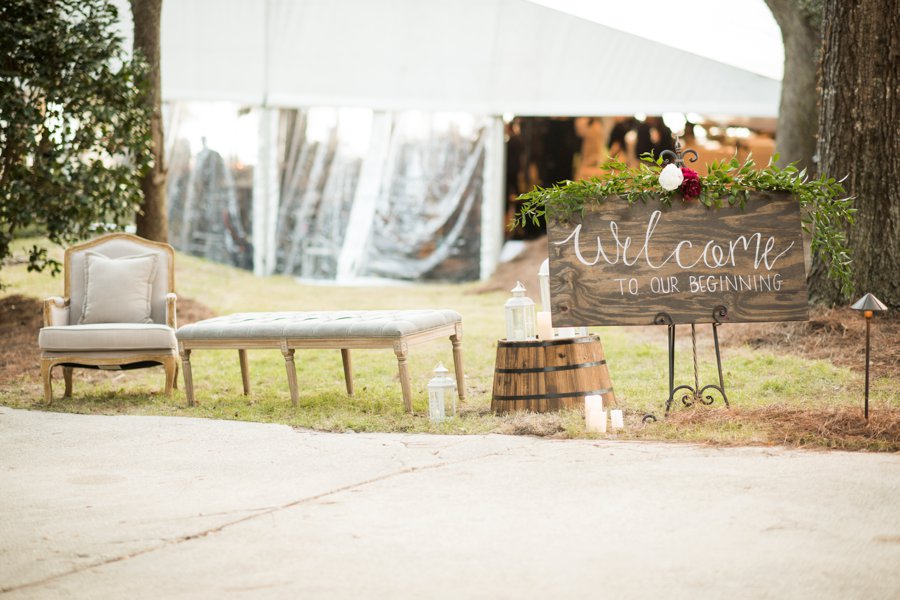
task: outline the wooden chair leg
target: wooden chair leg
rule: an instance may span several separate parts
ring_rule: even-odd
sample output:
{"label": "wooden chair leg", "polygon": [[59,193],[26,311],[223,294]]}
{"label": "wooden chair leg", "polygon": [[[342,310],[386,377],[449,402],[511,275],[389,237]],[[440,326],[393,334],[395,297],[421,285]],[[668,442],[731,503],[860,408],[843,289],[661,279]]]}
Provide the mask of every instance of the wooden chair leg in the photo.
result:
{"label": "wooden chair leg", "polygon": [[352,365],[350,351],[349,349],[341,349],[342,360],[347,394],[352,396],[354,392],[352,373]]}
{"label": "wooden chair leg", "polygon": [[63,372],[65,387],[64,398],[71,398],[73,389],[73,367],[63,367]]}
{"label": "wooden chair leg", "polygon": [[42,358],[40,367],[41,371],[41,376],[43,383],[44,399],[47,404],[52,403],[52,385],[51,381],[52,361]]}
{"label": "wooden chair leg", "polygon": [[190,358],[191,350],[181,347],[181,355],[185,388],[185,392],[189,406],[194,406],[194,394]]}
{"label": "wooden chair leg", "polygon": [[247,397],[250,393],[249,365],[247,353],[246,349],[238,349],[239,356],[243,389],[243,394]]}
{"label": "wooden chair leg", "polygon": [[165,395],[170,398],[172,397],[177,371],[177,361],[175,357],[168,357],[163,364],[165,371]]}
{"label": "wooden chair leg", "polygon": [[461,346],[462,340],[462,330],[461,325],[457,325],[455,334],[450,338],[452,345],[458,396],[460,401],[464,401],[466,397],[463,362]]}
{"label": "wooden chair leg", "polygon": [[292,405],[296,407],[298,400],[298,390],[296,370],[294,359],[294,350],[287,348],[286,344],[282,344],[282,353],[284,357],[291,397]]}
{"label": "wooden chair leg", "polygon": [[407,413],[412,413],[412,395],[407,360],[408,349],[405,341],[401,341],[394,344],[394,350],[398,360],[400,382],[403,398],[404,408]]}
{"label": "wooden chair leg", "polygon": [[174,378],[172,384],[174,390],[178,389],[177,385],[178,381],[179,369],[179,365],[177,360],[175,360]]}

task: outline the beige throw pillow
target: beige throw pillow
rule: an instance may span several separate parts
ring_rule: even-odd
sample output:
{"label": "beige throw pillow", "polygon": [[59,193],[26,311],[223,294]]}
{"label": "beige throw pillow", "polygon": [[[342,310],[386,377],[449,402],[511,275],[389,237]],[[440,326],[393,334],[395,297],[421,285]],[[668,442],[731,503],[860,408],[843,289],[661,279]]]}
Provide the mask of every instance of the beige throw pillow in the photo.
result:
{"label": "beige throw pillow", "polygon": [[158,255],[153,253],[122,257],[113,259],[93,252],[85,252],[85,290],[82,314],[78,324],[115,323],[152,323],[151,312],[152,284],[157,270]]}

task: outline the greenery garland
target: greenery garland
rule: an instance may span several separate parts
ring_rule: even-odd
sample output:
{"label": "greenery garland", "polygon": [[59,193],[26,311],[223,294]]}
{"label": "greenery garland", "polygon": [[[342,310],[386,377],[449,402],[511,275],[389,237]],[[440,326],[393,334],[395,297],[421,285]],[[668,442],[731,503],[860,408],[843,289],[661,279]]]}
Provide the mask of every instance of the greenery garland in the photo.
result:
{"label": "greenery garland", "polygon": [[[805,170],[799,170],[794,163],[781,169],[774,164],[778,159],[777,153],[764,169],[759,170],[750,156],[742,165],[736,158],[709,163],[707,175],[700,177],[701,189],[696,200],[710,208],[719,208],[726,204],[743,208],[752,191],[789,192],[800,202],[803,230],[812,235],[811,248],[813,256],[821,256],[828,269],[828,277],[837,282],[846,296],[853,292],[850,250],[846,238],[846,227],[853,222],[854,208],[841,183],[824,175],[814,179],[808,178]],[[608,172],[603,175],[577,181],[564,181],[546,188],[538,187],[518,197],[522,204],[511,227],[526,225],[529,221],[538,226],[548,211],[555,217],[564,220],[574,214],[584,214],[587,204],[601,204],[609,197],[621,197],[631,204],[655,199],[668,207],[676,199],[687,201],[679,190],[666,190],[658,182],[664,159],[644,154],[644,161],[637,169],[629,169],[624,162],[611,158],[601,166]]]}

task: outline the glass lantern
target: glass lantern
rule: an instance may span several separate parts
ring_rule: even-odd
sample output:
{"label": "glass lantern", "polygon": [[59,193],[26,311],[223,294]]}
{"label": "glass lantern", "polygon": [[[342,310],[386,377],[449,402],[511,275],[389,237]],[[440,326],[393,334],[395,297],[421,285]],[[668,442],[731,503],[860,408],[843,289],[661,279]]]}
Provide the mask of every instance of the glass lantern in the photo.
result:
{"label": "glass lantern", "polygon": [[507,333],[507,341],[524,341],[536,338],[535,323],[535,309],[534,302],[525,295],[526,290],[522,283],[517,281],[516,287],[511,290],[513,295],[505,304]]}
{"label": "glass lantern", "polygon": [[433,370],[434,376],[427,385],[429,400],[429,418],[433,421],[439,422],[444,420],[446,416],[446,405],[447,395],[450,394],[451,404],[451,416],[456,416],[456,395],[454,391],[456,387],[456,383],[452,378],[448,376],[449,371],[441,363]]}

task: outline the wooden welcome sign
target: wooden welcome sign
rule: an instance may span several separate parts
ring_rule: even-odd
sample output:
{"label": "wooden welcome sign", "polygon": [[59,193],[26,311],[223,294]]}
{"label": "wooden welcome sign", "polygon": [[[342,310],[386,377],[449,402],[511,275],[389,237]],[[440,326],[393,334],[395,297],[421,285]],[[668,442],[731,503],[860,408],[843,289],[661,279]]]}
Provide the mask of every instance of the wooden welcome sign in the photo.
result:
{"label": "wooden welcome sign", "polygon": [[557,327],[596,325],[654,325],[658,314],[665,313],[676,323],[710,323],[716,306],[726,306],[728,322],[808,320],[806,277],[798,200],[785,193],[752,192],[744,208],[726,206],[712,210],[698,202],[673,201],[669,208],[654,199],[629,205],[622,198],[609,198],[601,204],[590,204],[584,212],[562,220],[548,213],[548,236],[553,325]]}

